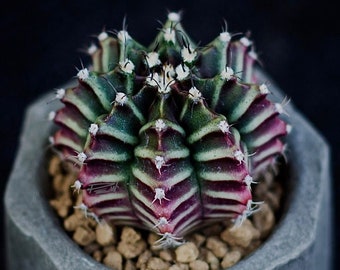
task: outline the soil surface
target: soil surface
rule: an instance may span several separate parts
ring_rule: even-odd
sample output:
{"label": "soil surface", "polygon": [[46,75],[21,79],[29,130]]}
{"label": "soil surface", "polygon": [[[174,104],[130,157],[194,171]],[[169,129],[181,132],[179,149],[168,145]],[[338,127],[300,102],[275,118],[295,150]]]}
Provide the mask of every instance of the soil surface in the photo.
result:
{"label": "soil surface", "polygon": [[253,185],[254,195],[254,201],[263,201],[258,211],[243,222],[241,226],[237,227],[224,223],[220,223],[204,228],[185,237],[185,243],[175,249],[157,249],[154,244],[160,237],[154,233],[126,226],[122,227],[110,226],[103,221],[99,221],[89,215],[85,215],[82,209],[82,194],[72,188],[77,176],[69,164],[62,163],[58,157],[54,155],[50,162],[49,173],[52,180],[53,196],[50,201],[50,205],[55,209],[67,234],[87,253],[91,255],[94,259],[113,269],[120,270],[206,270],[213,270],[226,269],[232,266],[255,250],[269,236],[275,225],[280,208],[282,195],[282,184],[270,173],[262,176],[258,184]]}

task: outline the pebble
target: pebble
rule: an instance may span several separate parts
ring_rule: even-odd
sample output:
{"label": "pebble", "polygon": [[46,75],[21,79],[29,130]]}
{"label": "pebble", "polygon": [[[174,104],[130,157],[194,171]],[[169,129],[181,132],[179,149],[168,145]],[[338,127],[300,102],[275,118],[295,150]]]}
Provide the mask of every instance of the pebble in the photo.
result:
{"label": "pebble", "polygon": [[219,260],[210,250],[208,250],[204,258],[205,261],[210,265],[210,269],[214,270],[218,270],[219,268],[220,261]]}
{"label": "pebble", "polygon": [[189,265],[187,264],[177,263],[175,264],[171,266],[170,266],[168,270],[189,270]]}
{"label": "pebble", "polygon": [[67,194],[63,194],[63,195],[59,197],[56,199],[50,200],[50,204],[57,212],[59,216],[63,218],[67,217],[69,210],[72,205],[72,201],[71,200]]}
{"label": "pebble", "polygon": [[122,270],[123,266],[123,260],[122,256],[119,252],[115,251],[110,251],[105,257],[103,260],[103,263],[107,266],[116,270]]}
{"label": "pebble", "polygon": [[190,241],[194,243],[197,247],[201,247],[205,242],[206,241],[206,237],[203,235],[198,233],[194,233],[190,238]]}
{"label": "pebble", "polygon": [[94,231],[86,227],[80,226],[78,226],[73,235],[73,240],[77,243],[82,246],[86,246],[93,242],[95,239],[96,238],[95,233]]}
{"label": "pebble", "polygon": [[138,258],[136,265],[139,268],[141,268],[142,265],[146,265],[147,261],[152,257],[152,254],[150,250],[145,250]]}
{"label": "pebble", "polygon": [[165,250],[161,250],[159,253],[159,257],[164,260],[169,262],[174,260],[174,252],[172,250],[168,249],[163,249]]}
{"label": "pebble", "polygon": [[260,235],[259,230],[255,229],[251,222],[247,219],[240,225],[242,226],[229,228],[223,231],[220,236],[222,240],[231,246],[240,246],[244,248],[245,248],[250,244],[253,239],[258,239]]}
{"label": "pebble", "polygon": [[60,162],[60,158],[56,155],[52,157],[49,162],[49,169],[48,171],[51,176],[57,176],[55,175],[61,174]]}
{"label": "pebble", "polygon": [[115,236],[113,227],[109,226],[107,223],[97,224],[95,231],[96,233],[96,240],[99,244],[103,246],[107,246],[113,244],[114,244]]}
{"label": "pebble", "polygon": [[131,260],[127,260],[125,264],[124,270],[136,270],[136,267],[133,261]]}
{"label": "pebble", "polygon": [[127,227],[123,227],[121,235],[121,241],[126,243],[133,244],[141,240],[141,234],[137,232],[136,231],[135,229],[125,226]]}
{"label": "pebble", "polygon": [[223,258],[225,254],[226,254],[228,249],[226,244],[217,237],[215,236],[211,236],[213,237],[208,237],[207,240],[206,247],[212,251],[214,255],[218,258]]}
{"label": "pebble", "polygon": [[221,263],[221,267],[224,269],[232,266],[238,262],[241,259],[242,255],[238,250],[234,250],[234,251],[229,252],[224,256],[222,261]]}
{"label": "pebble", "polygon": [[82,225],[83,221],[83,218],[79,218],[77,215],[73,214],[72,214],[64,220],[64,226],[65,230],[70,232],[75,231],[78,226]]}
{"label": "pebble", "polygon": [[168,270],[169,266],[170,266],[169,263],[168,263],[157,257],[152,257],[148,260],[146,269],[149,270]]}
{"label": "pebble", "polygon": [[117,248],[118,251],[127,259],[131,259],[136,257],[142,253],[146,248],[146,242],[143,240],[138,240],[137,242],[133,243],[129,243],[122,241],[119,242]]}
{"label": "pebble", "polygon": [[183,263],[188,263],[193,261],[196,260],[199,254],[199,251],[195,244],[191,242],[187,242],[175,249],[176,259],[177,261]]}
{"label": "pebble", "polygon": [[261,206],[260,210],[253,217],[253,223],[256,229],[259,230],[260,234],[261,234],[261,238],[264,238],[268,236],[268,235],[271,231],[275,223],[275,217],[273,212],[267,203],[263,203]]}
{"label": "pebble", "polygon": [[209,270],[209,264],[204,261],[200,260],[196,260],[192,262],[191,261],[189,265],[190,269],[191,270]]}

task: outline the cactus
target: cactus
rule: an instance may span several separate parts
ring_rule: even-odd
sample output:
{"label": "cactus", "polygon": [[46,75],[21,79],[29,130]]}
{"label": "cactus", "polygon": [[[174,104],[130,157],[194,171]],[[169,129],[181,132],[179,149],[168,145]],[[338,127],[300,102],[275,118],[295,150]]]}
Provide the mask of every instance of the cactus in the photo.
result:
{"label": "cactus", "polygon": [[180,14],[169,12],[167,21],[150,47],[145,47],[133,39],[125,29],[117,32],[115,38],[104,32],[98,35],[99,47],[92,45],[88,51],[92,58],[92,68],[77,70],[78,85],[74,88],[57,90],[56,96],[65,106],[50,116],[61,127],[51,138],[54,147],[64,159],[75,163],[74,168],[79,171],[77,180],[73,186],[77,191],[82,190],[83,202],[79,207],[88,215],[115,225],[130,225],[157,232],[161,237],[157,244],[161,247],[169,247],[179,245],[186,234],[200,227],[219,221],[230,221],[238,225],[256,209],[258,203],[252,201],[251,186],[263,171],[274,164],[277,157],[283,153],[284,145],[281,138],[289,131],[289,126],[278,116],[284,111],[282,105],[271,101],[267,97],[269,91],[266,84],[258,82],[253,70],[257,57],[249,37],[235,39],[226,29],[215,39],[205,47],[200,47],[187,35],[180,22]]}

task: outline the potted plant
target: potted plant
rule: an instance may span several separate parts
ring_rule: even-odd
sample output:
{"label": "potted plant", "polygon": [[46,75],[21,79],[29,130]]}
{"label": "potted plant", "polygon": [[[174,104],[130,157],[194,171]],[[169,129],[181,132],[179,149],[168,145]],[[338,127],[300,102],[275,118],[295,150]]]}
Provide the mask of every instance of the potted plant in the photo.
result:
{"label": "potted plant", "polygon": [[[117,40],[104,31],[98,37],[101,48],[91,47],[88,52],[93,56],[93,69],[82,68],[78,72],[78,86],[65,90],[68,86],[61,87],[56,97],[62,100],[66,107],[44,105],[51,95],[44,96],[28,109],[19,153],[7,189],[5,198],[8,260],[10,269],[106,269],[81,251],[62,229],[56,216],[46,201],[51,190],[48,184],[46,146],[47,138],[54,134],[50,141],[63,159],[73,162],[79,178],[73,183],[74,189],[83,191],[83,202],[80,206],[87,215],[118,224],[126,224],[158,232],[161,236],[158,244],[162,249],[180,246],[185,235],[196,228],[222,220],[240,226],[257,206],[252,199],[251,186],[264,169],[274,165],[276,156],[284,154],[284,142],[279,138],[295,127],[286,139],[289,146],[287,173],[287,202],[283,215],[274,232],[258,249],[235,265],[232,269],[330,269],[330,249],[324,248],[329,246],[330,234],[328,146],[290,104],[284,106],[267,99],[269,91],[265,83],[269,78],[261,70],[252,68],[256,55],[247,36],[234,41],[226,29],[206,47],[201,48],[192,41],[181,26],[179,13],[169,13],[167,20],[152,46],[147,49],[134,40],[125,29],[117,33]],[[57,132],[51,123],[43,122],[49,111],[58,111],[49,116],[62,127]],[[279,116],[283,111],[290,115],[288,126]],[[274,84],[271,89],[277,98],[282,95]]]}

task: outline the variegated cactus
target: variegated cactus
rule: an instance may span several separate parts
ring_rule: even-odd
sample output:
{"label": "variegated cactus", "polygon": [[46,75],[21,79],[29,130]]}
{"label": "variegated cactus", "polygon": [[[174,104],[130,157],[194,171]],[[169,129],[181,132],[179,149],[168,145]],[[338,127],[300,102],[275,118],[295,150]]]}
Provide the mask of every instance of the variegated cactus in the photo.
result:
{"label": "variegated cactus", "polygon": [[52,143],[65,159],[75,163],[79,176],[73,187],[83,192],[83,203],[79,207],[92,217],[117,225],[131,225],[153,231],[161,235],[159,246],[163,247],[176,246],[187,233],[199,227],[218,221],[229,221],[239,224],[252,213],[256,204],[252,199],[251,186],[262,171],[273,165],[277,156],[282,154],[284,145],[280,138],[288,132],[290,126],[278,117],[283,111],[282,105],[267,100],[268,88],[264,83],[258,82],[252,70],[257,57],[250,40],[246,37],[236,40],[226,30],[205,47],[198,47],[190,38],[181,26],[179,13],[169,13],[167,21],[150,47],[144,47],[132,38],[124,28],[113,37],[104,31],[98,36],[99,48],[93,44],[88,51],[94,62],[90,69],[84,68],[78,71],[78,85],[74,88],[58,90],[57,97],[66,105],[51,116],[60,127],[52,138]]}

